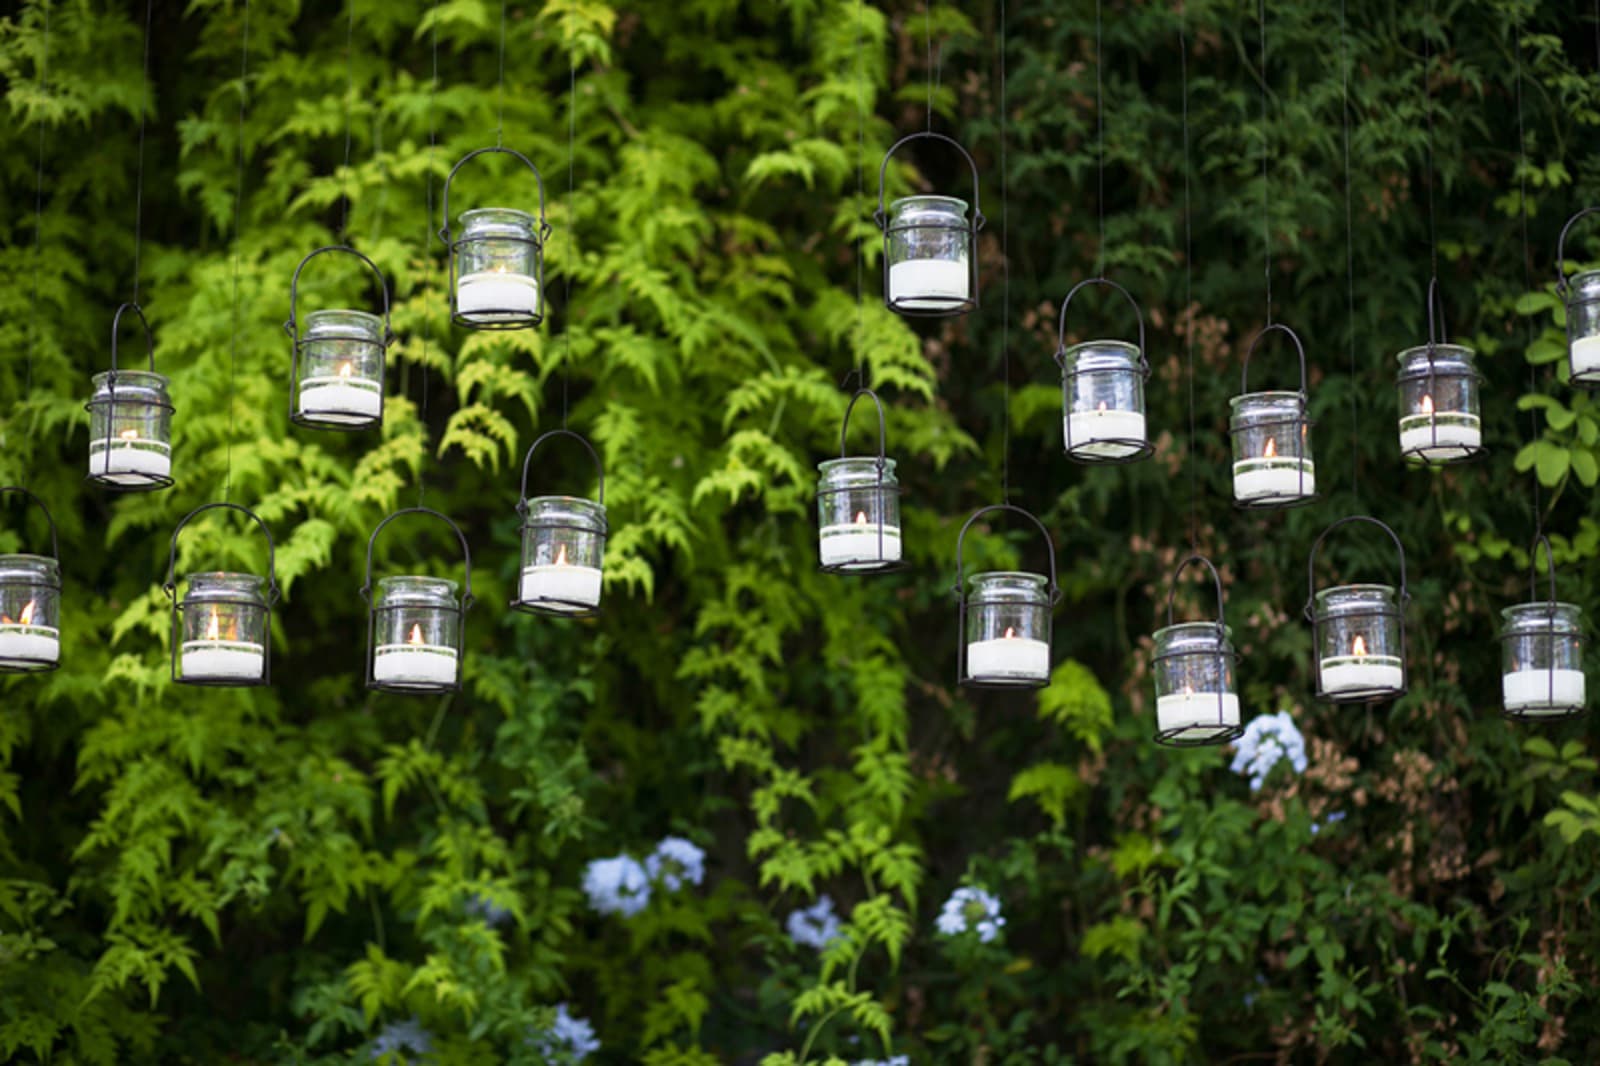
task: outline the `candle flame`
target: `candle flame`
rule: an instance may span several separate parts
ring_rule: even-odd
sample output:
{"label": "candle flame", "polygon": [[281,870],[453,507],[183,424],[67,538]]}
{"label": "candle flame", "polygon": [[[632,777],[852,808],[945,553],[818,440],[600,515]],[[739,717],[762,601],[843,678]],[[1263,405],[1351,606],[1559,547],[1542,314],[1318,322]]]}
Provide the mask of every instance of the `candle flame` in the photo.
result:
{"label": "candle flame", "polygon": [[1424,394],[1420,402],[1419,411],[1421,414],[1430,416],[1434,414],[1435,408],[1431,395]]}
{"label": "candle flame", "polygon": [[209,641],[215,641],[220,640],[220,622],[218,609],[214,606],[211,610],[209,620],[205,632],[205,639]]}
{"label": "candle flame", "polygon": [[338,376],[342,379],[348,379],[352,376],[353,370],[352,366],[348,361],[340,364],[338,371]]}
{"label": "candle flame", "polygon": [[425,643],[421,629],[419,624],[414,624],[407,639],[408,645],[421,645]]}
{"label": "candle flame", "polygon": [[1108,407],[1106,401],[1100,401],[1097,410],[1102,412],[1107,411]]}
{"label": "candle flame", "polygon": [[36,604],[34,600],[30,600],[22,609],[18,621],[20,625],[27,626],[32,624]]}
{"label": "candle flame", "polygon": [[1263,454],[1265,458],[1272,458],[1276,457],[1277,453],[1275,438],[1268,437]]}
{"label": "candle flame", "polygon": [[560,566],[569,565],[567,554],[567,548],[564,543],[558,546],[558,552],[553,565]]}
{"label": "candle flame", "polygon": [[1365,657],[1368,653],[1366,643],[1363,636],[1358,634],[1354,638],[1352,645],[1352,655],[1356,657]]}
{"label": "candle flame", "polygon": [[1003,639],[1016,639],[1014,627],[1007,627],[1005,631]]}
{"label": "candle flame", "polygon": [[854,522],[858,525],[868,525],[867,518],[863,510],[856,515]]}
{"label": "candle flame", "polygon": [[132,428],[119,431],[119,438],[126,441],[135,441],[138,437],[138,430]]}

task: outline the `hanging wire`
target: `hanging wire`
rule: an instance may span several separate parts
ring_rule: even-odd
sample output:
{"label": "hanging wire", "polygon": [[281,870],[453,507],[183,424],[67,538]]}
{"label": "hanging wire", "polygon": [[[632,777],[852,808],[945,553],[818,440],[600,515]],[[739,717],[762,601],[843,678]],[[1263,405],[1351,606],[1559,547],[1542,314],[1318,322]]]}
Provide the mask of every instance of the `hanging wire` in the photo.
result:
{"label": "hanging wire", "polygon": [[343,205],[340,229],[341,240],[347,234],[351,204],[350,177],[352,134],[352,103],[354,91],[353,56],[354,0],[347,0],[346,86],[343,104],[345,121],[344,156],[342,175],[342,193]]}
{"label": "hanging wire", "polygon": [[1095,71],[1097,138],[1096,143],[1097,165],[1097,183],[1098,240],[1096,277],[1104,279],[1106,258],[1105,219],[1105,180],[1103,68],[1102,33],[1102,0],[1095,0]]}
{"label": "hanging wire", "polygon": [[237,132],[237,157],[233,228],[234,246],[232,268],[232,335],[230,343],[229,372],[229,423],[224,494],[224,502],[231,502],[232,472],[232,459],[235,431],[237,356],[239,332],[239,246],[245,166],[245,121],[248,96],[248,63],[250,0],[243,0],[242,14],[243,18],[240,73],[240,101]]}
{"label": "hanging wire", "polygon": [[136,200],[132,286],[133,305],[139,305],[142,243],[142,208],[147,114],[151,104],[151,89],[149,67],[151,27],[153,0],[147,0],[144,31],[142,66],[142,86],[143,94],[140,104],[136,180]]}
{"label": "hanging wire", "polygon": [[1266,324],[1271,325],[1273,321],[1272,278],[1272,233],[1270,208],[1269,143],[1267,63],[1267,45],[1265,0],[1258,0],[1258,20],[1262,132],[1261,136],[1262,190],[1262,209],[1264,248],[1266,307]]}
{"label": "hanging wire", "polygon": [[[863,68],[864,41],[862,28],[863,0],[857,0],[855,12],[855,55],[856,91],[858,95],[858,135],[856,169],[857,175],[857,204],[865,201],[864,169],[864,139],[866,120],[866,94],[863,90],[864,73]],[[857,377],[860,389],[869,388],[865,355],[864,335],[865,323],[864,298],[864,237],[856,241],[856,303],[855,360]]]}
{"label": "hanging wire", "polygon": [[1346,334],[1351,383],[1351,492],[1359,498],[1359,389],[1355,387],[1357,372],[1355,337],[1356,322],[1354,292],[1353,206],[1349,88],[1351,57],[1348,23],[1347,0],[1341,0],[1340,17],[1343,153],[1346,237],[1347,323]]}
{"label": "hanging wire", "polygon": [[1009,504],[1010,484],[1009,477],[1010,439],[1009,322],[1009,293],[1010,271],[1008,244],[1007,153],[1006,125],[1007,99],[1006,38],[1006,0],[1000,0],[999,51],[1000,95],[999,118],[1000,178],[1002,256],[1002,341],[1003,407],[1002,503]]}
{"label": "hanging wire", "polygon": [[[1524,291],[1533,291],[1526,176],[1527,166],[1523,100],[1523,55],[1522,18],[1519,11],[1514,21],[1515,43],[1515,96],[1518,132],[1518,160],[1519,210],[1521,227]],[[1538,474],[1536,468],[1531,479],[1536,540],[1543,535],[1543,507]],[[1530,440],[1537,440],[1539,435],[1537,408],[1529,408]],[[1538,391],[1537,367],[1529,363],[1529,392]],[[1528,333],[1531,342],[1531,324],[1524,324]],[[1533,598],[1537,598],[1536,578]]]}
{"label": "hanging wire", "polygon": [[503,147],[504,98],[507,9],[506,0],[502,0],[500,16],[499,55],[499,69],[497,95],[497,112],[496,147]]}
{"label": "hanging wire", "polygon": [[1423,84],[1426,133],[1426,184],[1430,253],[1431,277],[1436,281],[1438,276],[1438,242],[1435,216],[1434,135],[1434,122],[1431,83],[1432,56],[1431,51],[1431,37],[1433,22],[1433,1],[1428,0],[1425,11]]}
{"label": "hanging wire", "polygon": [[1195,452],[1196,425],[1195,375],[1194,364],[1195,330],[1193,287],[1191,169],[1189,115],[1189,94],[1187,68],[1186,8],[1179,8],[1180,76],[1182,103],[1182,138],[1184,165],[1183,169],[1185,294],[1186,324],[1186,367],[1188,418],[1187,464],[1189,479],[1189,534],[1191,554],[1198,554],[1198,491]]}
{"label": "hanging wire", "polygon": [[575,239],[576,227],[575,177],[576,83],[577,55],[574,51],[569,63],[569,80],[568,213],[567,239],[572,265],[563,274],[564,291],[563,304],[566,316],[566,327],[564,331],[565,354],[563,360],[562,393],[562,428],[566,430],[568,423],[571,353],[573,322],[571,297],[572,275],[577,263],[577,251]]}
{"label": "hanging wire", "polygon": [[931,12],[932,0],[925,0],[925,43],[927,55],[927,100],[926,117],[927,129],[931,132],[932,126],[934,83],[934,69],[933,50],[931,30]]}
{"label": "hanging wire", "polygon": [[[437,142],[438,46],[438,0],[434,1],[430,16],[431,78],[427,111],[429,130],[428,164],[425,171],[425,200],[426,204],[424,248],[428,250],[433,239],[433,191]],[[432,254],[425,254],[424,261],[421,367],[422,387],[421,424],[425,440],[428,432],[430,388],[428,357],[432,317],[429,312],[428,297],[432,290],[434,260]],[[417,483],[418,508],[424,506],[426,453],[418,466]]]}
{"label": "hanging wire", "polygon": [[[40,339],[39,311],[40,305],[39,280],[42,275],[42,212],[45,152],[47,124],[41,116],[39,123],[36,176],[33,290],[30,310],[32,342],[25,361],[25,386],[24,397],[31,399],[33,390],[34,354]],[[50,53],[50,2],[43,3],[42,53],[39,64],[38,83],[41,98],[47,97],[48,88],[48,65]]]}

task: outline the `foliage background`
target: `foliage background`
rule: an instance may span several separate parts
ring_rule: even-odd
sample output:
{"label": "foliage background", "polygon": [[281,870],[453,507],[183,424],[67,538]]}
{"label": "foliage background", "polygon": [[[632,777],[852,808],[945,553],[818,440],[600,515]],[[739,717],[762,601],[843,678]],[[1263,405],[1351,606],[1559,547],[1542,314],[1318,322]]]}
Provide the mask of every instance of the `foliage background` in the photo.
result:
{"label": "foliage background", "polygon": [[[1600,805],[1588,723],[1532,731],[1500,720],[1495,611],[1524,597],[1537,496],[1569,600],[1595,607],[1600,412],[1565,386],[1552,262],[1560,222],[1600,196],[1596,14],[1532,0],[1349,1],[1349,69],[1339,49],[1340,4],[1272,0],[1264,83],[1253,2],[1105,2],[1104,200],[1097,203],[1094,4],[1011,2],[1005,42],[1007,124],[1001,151],[998,7],[845,0],[509,3],[500,71],[500,6],[485,0],[362,0],[353,6],[253,1],[211,0],[154,4],[150,92],[140,79],[141,5],[55,0],[29,0],[0,21],[8,122],[0,133],[0,480],[41,492],[60,522],[66,578],[65,668],[43,678],[0,680],[0,1057],[61,1063],[366,1061],[383,1026],[417,1017],[442,1063],[537,1062],[527,1038],[562,1000],[597,1024],[605,1062],[695,1063],[908,1056],[915,1062],[1594,1061],[1600,1052],[1594,896]],[[1197,487],[1198,543],[1223,569],[1248,714],[1292,710],[1311,761],[1253,793],[1222,751],[1170,752],[1150,744],[1149,641],[1173,565],[1188,551],[1190,485]],[[171,528],[194,505],[227,497],[258,510],[278,539],[275,686],[267,692],[190,691],[168,683],[162,578]],[[368,695],[361,687],[363,545],[385,513],[422,499],[463,523],[476,555],[466,692],[443,702]],[[983,310],[967,318],[909,326],[881,309],[871,175],[889,143],[923,124],[933,42],[935,124],[973,149],[984,183]],[[449,327],[442,292],[438,189],[454,159],[493,140],[502,106],[504,137],[541,166],[549,195],[552,320],[538,333],[470,335]],[[1036,697],[972,695],[953,688],[953,555],[961,520],[999,497],[1008,438],[1010,497],[1044,517],[1063,569],[1054,684]],[[381,439],[291,431],[285,415],[287,283],[300,257],[338,237],[349,196],[348,237],[387,272],[396,298],[388,416]],[[1411,585],[1412,693],[1390,708],[1344,709],[1310,702],[1305,557],[1319,530],[1352,511],[1383,516],[1404,540]],[[612,527],[604,617],[557,625],[504,611],[516,570],[515,480],[523,449],[564,414],[603,454]],[[1096,270],[1103,208],[1105,269],[1140,299],[1150,326],[1152,461],[1086,470],[1061,458],[1054,310],[1069,286]],[[1245,342],[1264,322],[1262,221],[1271,232],[1274,313],[1307,341],[1322,499],[1309,509],[1259,517],[1228,506],[1225,418]],[[177,404],[175,490],[114,500],[83,483],[88,377],[108,365],[111,312],[133,294],[139,113],[148,116],[139,288]],[[907,489],[909,574],[849,582],[814,571],[813,466],[836,446],[845,372],[861,360],[889,403],[889,445]],[[1490,458],[1443,473],[1400,470],[1394,439],[1393,352],[1422,341],[1429,262],[1423,41],[1431,46],[1438,264],[1451,330],[1481,354]],[[648,848],[670,831],[709,849],[708,880],[627,920],[589,912],[578,887],[589,859]],[[966,879],[1000,895],[1009,924],[992,945],[934,935],[938,903]],[[186,533],[179,569],[265,565],[263,545],[221,521]],[[821,957],[788,941],[782,919],[827,891],[853,934]],[[379,562],[450,572],[458,563],[421,527],[396,526]],[[889,170],[891,190],[965,187],[950,159],[914,148]],[[459,179],[460,203],[531,202],[525,176],[488,165]],[[1390,573],[1385,546],[1357,535],[1329,545],[1329,573]],[[1022,535],[997,528],[968,545],[978,564],[1042,559]],[[535,469],[542,491],[589,491],[592,473],[555,452]],[[362,300],[359,278],[323,271],[308,301]],[[42,526],[8,509],[0,551],[38,544]],[[1087,303],[1068,340],[1128,326]],[[1600,254],[1592,229],[1574,237],[1571,259]],[[1198,616],[1208,592],[1185,584],[1179,607]],[[492,928],[473,899],[512,911]],[[1341,124],[1348,72],[1350,185]]]}

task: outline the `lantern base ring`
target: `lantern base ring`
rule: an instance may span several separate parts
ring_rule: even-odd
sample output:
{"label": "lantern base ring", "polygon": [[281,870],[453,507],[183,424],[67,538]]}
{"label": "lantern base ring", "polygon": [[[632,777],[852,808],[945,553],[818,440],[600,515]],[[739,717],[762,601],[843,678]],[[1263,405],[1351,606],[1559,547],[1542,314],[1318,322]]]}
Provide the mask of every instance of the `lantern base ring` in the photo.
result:
{"label": "lantern base ring", "polygon": [[50,672],[59,669],[61,660],[40,660],[17,658],[12,659],[0,659],[0,675],[11,674],[37,674]]}
{"label": "lantern base ring", "polygon": [[1345,689],[1332,693],[1317,691],[1314,697],[1318,702],[1338,704],[1376,704],[1390,702],[1406,695],[1406,688],[1374,687]]}
{"label": "lantern base ring", "polygon": [[599,605],[580,601],[550,597],[529,600],[515,599],[509,602],[510,609],[526,614],[555,618],[574,619],[597,617],[603,612]]}
{"label": "lantern base ring", "polygon": [[934,294],[923,294],[911,297],[894,297],[886,300],[886,307],[902,316],[931,318],[960,316],[974,311],[979,305],[976,299],[969,297],[942,296]]}
{"label": "lantern base ring", "polygon": [[1501,718],[1524,724],[1540,724],[1548,722],[1565,722],[1588,716],[1589,710],[1586,704],[1544,704],[1536,712],[1526,708],[1512,710],[1501,707]]}
{"label": "lantern base ring", "polygon": [[296,412],[290,415],[290,422],[304,428],[336,432],[362,432],[381,427],[382,417],[310,414]]}
{"label": "lantern base ring", "polygon": [[[1179,748],[1191,748],[1223,745],[1231,743],[1244,735],[1245,730],[1242,725],[1231,725],[1196,723],[1191,723],[1159,731],[1154,736],[1155,742],[1164,746]],[[1206,736],[1190,736],[1186,735],[1198,730],[1207,730]]]}
{"label": "lantern base ring", "polygon": [[1234,499],[1234,508],[1241,510],[1285,510],[1307,505],[1317,501],[1320,497],[1318,493],[1314,492],[1306,495],[1288,496],[1260,496],[1245,500]]}
{"label": "lantern base ring", "polygon": [[[1459,465],[1477,460],[1487,454],[1487,448],[1481,445],[1469,448],[1465,446],[1443,444],[1436,445],[1430,444],[1410,449],[1402,449],[1400,453],[1403,459],[1423,466],[1436,467]],[[1456,454],[1439,455],[1439,452],[1451,452]],[[1600,388],[1600,379],[1595,385]]]}
{"label": "lantern base ring", "polygon": [[[1066,447],[1065,454],[1069,460],[1085,465],[1122,465],[1139,461],[1154,453],[1154,444],[1144,439],[1101,437]],[[1117,454],[1107,454],[1108,449],[1115,449]]]}
{"label": "lantern base ring", "polygon": [[369,680],[366,684],[366,689],[404,695],[419,695],[452,693],[460,691],[461,683],[421,682],[376,681]]}
{"label": "lantern base ring", "polygon": [[94,473],[86,475],[85,480],[108,490],[127,493],[137,493],[154,491],[170,487],[175,484],[175,479],[169,476],[140,473],[115,472],[110,474]]}
{"label": "lantern base ring", "polygon": [[903,560],[871,560],[859,562],[828,564],[819,565],[819,572],[847,576],[863,576],[902,571],[910,568],[910,563]]}

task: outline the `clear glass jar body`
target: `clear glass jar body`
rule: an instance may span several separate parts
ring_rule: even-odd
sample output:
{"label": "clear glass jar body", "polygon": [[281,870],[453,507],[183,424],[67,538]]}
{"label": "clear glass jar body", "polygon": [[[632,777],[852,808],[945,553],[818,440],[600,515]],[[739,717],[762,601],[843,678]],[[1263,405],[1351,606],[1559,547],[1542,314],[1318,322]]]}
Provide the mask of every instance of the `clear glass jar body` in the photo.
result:
{"label": "clear glass jar body", "polygon": [[833,458],[819,464],[819,486],[817,495],[820,562],[825,569],[866,570],[900,562],[903,556],[899,492],[894,459],[884,458],[880,477],[878,457]]}
{"label": "clear glass jar body", "polygon": [[1318,657],[1317,695],[1337,701],[1359,701],[1393,697],[1405,691],[1406,683],[1401,612],[1394,587],[1375,583],[1331,587],[1317,592],[1314,601],[1315,648]]}
{"label": "clear glass jar body", "polygon": [[1573,384],[1591,387],[1600,386],[1600,270],[1578,273],[1569,279],[1566,301],[1566,319],[1569,344],[1569,367]]}
{"label": "clear glass jar body", "polygon": [[456,317],[465,324],[535,324],[541,317],[542,244],[534,215],[520,210],[501,208],[467,210],[460,217],[461,233],[456,242]]}
{"label": "clear glass jar body", "polygon": [[422,690],[454,689],[459,679],[462,608],[456,597],[457,583],[451,580],[420,576],[392,576],[379,579],[372,609],[372,682],[378,686]]}
{"label": "clear glass jar body", "polygon": [[1582,610],[1574,604],[1544,601],[1511,606],[1502,610],[1503,706],[1506,714],[1513,717],[1566,717],[1582,713],[1586,704],[1586,681],[1582,661]]}
{"label": "clear glass jar body", "polygon": [[1232,397],[1230,427],[1233,451],[1233,481],[1235,502],[1245,506],[1281,506],[1315,497],[1316,481],[1304,395],[1298,392],[1268,391]]}
{"label": "clear glass jar body", "polygon": [[902,198],[890,204],[886,261],[888,274],[886,290],[887,305],[896,311],[926,314],[956,313],[973,308],[972,255],[972,227],[967,215],[968,204],[960,198],[924,195]]}
{"label": "clear glass jar body", "polygon": [[171,407],[166,376],[149,371],[121,370],[96,374],[93,379],[94,393],[88,405],[90,416],[89,478],[113,487],[131,489],[159,487],[171,483]]}
{"label": "clear glass jar body", "polygon": [[58,560],[50,557],[19,553],[0,555],[0,672],[43,670],[58,665],[60,657],[60,572]]}
{"label": "clear glass jar body", "polygon": [[220,572],[190,574],[180,613],[181,619],[177,677],[182,681],[245,684],[258,683],[266,677],[269,609],[263,590],[266,580],[251,574]]}
{"label": "clear glass jar body", "polygon": [[1063,429],[1066,454],[1082,461],[1113,461],[1131,458],[1148,452],[1144,394],[1144,368],[1138,345],[1116,340],[1095,340],[1074,345],[1062,352],[1063,388]]}
{"label": "clear glass jar body", "polygon": [[965,601],[965,668],[962,679],[977,683],[1006,684],[1047,683],[1050,671],[1051,612],[1052,604],[1046,576],[1027,572],[985,572],[971,575]]}
{"label": "clear glass jar body", "polygon": [[383,408],[384,336],[383,321],[379,316],[358,310],[316,310],[307,314],[300,344],[297,412],[303,422],[344,427],[374,424],[381,420]]}
{"label": "clear glass jar body", "polygon": [[1479,381],[1471,348],[1452,344],[1413,347],[1398,354],[1399,432],[1401,454],[1426,463],[1445,463],[1463,460],[1484,450],[1479,405]]}
{"label": "clear glass jar body", "polygon": [[590,499],[566,496],[544,496],[527,499],[522,530],[522,568],[520,577],[518,605],[557,612],[577,614],[591,612],[601,604],[603,560],[608,528],[604,505]]}
{"label": "clear glass jar body", "polygon": [[1237,735],[1242,715],[1234,677],[1235,656],[1227,627],[1211,621],[1174,624],[1154,633],[1153,672],[1157,702],[1158,740],[1178,744],[1218,743]]}

